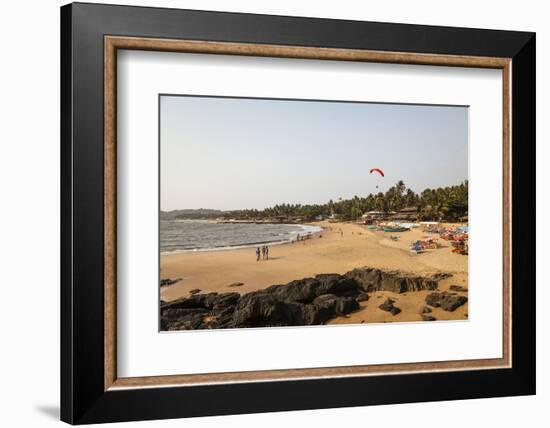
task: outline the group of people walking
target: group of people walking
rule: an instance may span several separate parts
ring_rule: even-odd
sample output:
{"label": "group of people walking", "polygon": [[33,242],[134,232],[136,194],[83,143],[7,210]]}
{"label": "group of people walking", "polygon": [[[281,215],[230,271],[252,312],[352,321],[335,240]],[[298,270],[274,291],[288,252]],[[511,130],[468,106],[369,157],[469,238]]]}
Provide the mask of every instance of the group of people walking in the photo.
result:
{"label": "group of people walking", "polygon": [[256,253],[257,261],[260,261],[260,255],[262,260],[267,260],[269,259],[269,247],[267,246],[263,246],[261,247],[257,247],[256,249]]}

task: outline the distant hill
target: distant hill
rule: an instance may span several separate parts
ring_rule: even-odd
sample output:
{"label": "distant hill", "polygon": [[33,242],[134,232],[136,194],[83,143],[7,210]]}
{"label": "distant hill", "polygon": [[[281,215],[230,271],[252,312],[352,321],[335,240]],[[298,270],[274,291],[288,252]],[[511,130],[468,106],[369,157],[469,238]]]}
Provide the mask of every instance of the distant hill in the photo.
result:
{"label": "distant hill", "polygon": [[224,211],[212,209],[205,209],[201,208],[199,209],[186,209],[167,211],[160,211],[160,219],[163,220],[186,219],[208,219],[222,217],[224,213]]}

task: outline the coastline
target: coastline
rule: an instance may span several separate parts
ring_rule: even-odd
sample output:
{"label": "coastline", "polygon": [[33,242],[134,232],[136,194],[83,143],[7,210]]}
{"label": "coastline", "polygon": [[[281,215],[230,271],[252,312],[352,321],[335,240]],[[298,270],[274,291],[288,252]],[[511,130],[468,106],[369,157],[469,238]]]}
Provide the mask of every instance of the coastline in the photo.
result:
{"label": "coastline", "polygon": [[[168,251],[161,251],[159,255],[164,256],[177,254],[203,252],[239,250],[238,249],[254,248],[260,245],[266,245],[271,246],[289,244],[294,240],[292,238],[276,241],[262,241],[247,243],[240,245],[227,246],[203,248],[183,249]],[[269,224],[285,226],[298,226],[303,228],[303,233],[307,235],[313,236],[323,232],[324,227],[308,223],[293,224],[281,223],[256,223],[250,222],[246,223],[226,222],[218,222],[212,221],[212,223],[223,224],[263,224],[261,225]],[[308,228],[314,229],[316,230],[308,230]]]}
{"label": "coastline", "polygon": [[[160,278],[180,279],[176,284],[161,288],[161,300],[168,301],[190,296],[190,290],[198,290],[202,293],[216,292],[220,293],[235,292],[242,294],[324,273],[343,274],[357,268],[366,266],[389,271],[400,271],[425,276],[441,273],[451,273],[451,277],[440,282],[440,289],[445,292],[452,285],[468,286],[468,257],[452,253],[450,243],[440,240],[442,247],[422,254],[412,254],[408,249],[410,241],[420,238],[424,233],[418,229],[400,233],[398,241],[389,240],[389,233],[369,231],[365,226],[352,223],[330,223],[325,221],[317,224],[323,227],[323,232],[302,242],[284,243],[275,246],[270,252],[270,259],[256,262],[254,247],[226,250],[197,251],[161,254],[160,261]],[[376,292],[368,302],[362,303],[360,310],[347,316],[335,319],[330,323],[348,323],[402,321],[419,321],[418,309],[424,302],[426,292],[413,292],[402,294]],[[398,301],[403,310],[399,315],[394,316],[377,308],[383,297],[390,297]],[[467,320],[467,303],[453,312],[433,310],[439,319]]]}

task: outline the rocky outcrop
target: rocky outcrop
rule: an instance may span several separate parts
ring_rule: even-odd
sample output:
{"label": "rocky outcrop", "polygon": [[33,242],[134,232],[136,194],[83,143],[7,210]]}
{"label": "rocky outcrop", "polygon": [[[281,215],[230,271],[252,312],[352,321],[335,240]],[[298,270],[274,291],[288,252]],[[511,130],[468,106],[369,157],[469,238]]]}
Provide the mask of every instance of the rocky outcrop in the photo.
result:
{"label": "rocky outcrop", "polygon": [[371,268],[359,268],[345,274],[346,277],[353,279],[359,283],[366,292],[381,291],[388,291],[396,293],[401,293],[424,290],[433,290],[437,289],[438,281],[446,277],[448,274],[437,274],[437,276],[428,277],[424,277],[407,274],[397,271],[387,271]]}
{"label": "rocky outcrop", "polygon": [[454,311],[459,307],[463,305],[468,301],[467,297],[446,292],[438,293],[440,292],[434,292],[426,296],[425,300],[427,304],[433,307],[439,307],[446,311]]}
{"label": "rocky outcrop", "polygon": [[[424,278],[396,272],[387,272],[370,268],[354,270],[343,275],[335,274],[324,274],[293,281],[287,284],[274,285],[262,290],[241,294],[235,292],[223,293],[192,294],[188,297],[169,302],[161,302],[161,330],[229,328],[282,326],[302,326],[323,324],[336,317],[347,315],[361,308],[359,302],[369,299],[368,292],[381,290],[400,292],[422,290],[433,290],[437,288],[437,280],[431,278]],[[395,315],[401,311],[393,305],[393,300],[389,299],[380,306]]]}

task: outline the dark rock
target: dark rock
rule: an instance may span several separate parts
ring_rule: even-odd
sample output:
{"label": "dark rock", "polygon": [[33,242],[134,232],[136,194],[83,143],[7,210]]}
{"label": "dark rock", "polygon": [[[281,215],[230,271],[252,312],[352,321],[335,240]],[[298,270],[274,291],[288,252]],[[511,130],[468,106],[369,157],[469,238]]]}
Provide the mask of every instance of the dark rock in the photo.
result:
{"label": "dark rock", "polygon": [[429,305],[433,307],[439,307],[440,305],[440,293],[438,292],[435,292],[428,294],[425,299],[425,302]]}
{"label": "dark rock", "polygon": [[454,311],[459,307],[463,305],[468,301],[467,297],[453,294],[446,292],[438,293],[440,292],[435,292],[428,295],[425,300],[428,305],[435,307],[440,307],[446,311]]}
{"label": "dark rock", "polygon": [[318,275],[314,278],[319,282],[319,286],[317,290],[318,295],[330,293],[338,295],[353,293],[357,293],[360,291],[360,287],[358,283],[354,279],[334,274],[329,274],[325,275]]}
{"label": "dark rock", "polygon": [[390,311],[394,316],[400,313],[401,311],[401,309],[395,306],[393,306]]}
{"label": "dark rock", "polygon": [[304,278],[306,279],[296,280],[284,285],[275,285],[266,289],[265,292],[272,294],[281,300],[290,302],[311,303],[318,294],[317,291],[319,284],[314,278]]}
{"label": "dark rock", "polygon": [[173,308],[189,309],[193,309],[204,308],[203,304],[197,299],[193,296],[190,298],[182,298],[172,301],[166,302],[161,304],[161,312],[168,309]]}
{"label": "dark rock", "polygon": [[458,295],[454,296],[444,295],[441,300],[440,303],[440,307],[446,311],[453,311],[457,309],[459,307],[463,305],[468,301],[467,297]]}
{"label": "dark rock", "polygon": [[356,299],[358,302],[367,301],[369,300],[369,295],[363,292],[362,292],[357,295]]}
{"label": "dark rock", "polygon": [[458,285],[451,285],[449,288],[449,290],[461,292],[467,292],[468,290],[468,288]]}
{"label": "dark rock", "polygon": [[199,294],[195,290],[191,290],[190,293],[192,294],[191,299],[196,300],[200,306],[209,309],[211,309],[214,305],[216,301],[219,297],[218,293],[213,292],[205,294]]}
{"label": "dark rock", "polygon": [[435,321],[437,320],[434,316],[428,315],[422,315],[422,320],[425,321]]}
{"label": "dark rock", "polygon": [[170,286],[182,280],[180,279],[182,278],[177,278],[175,279],[161,279],[160,282],[160,287],[163,287]]}
{"label": "dark rock", "polygon": [[379,306],[380,309],[391,313],[395,316],[396,315],[402,311],[398,307],[394,306],[394,300],[387,298],[385,302],[380,305]]}
{"label": "dark rock", "polygon": [[191,294],[191,295],[199,293],[202,290],[198,289],[193,289],[188,292]]}
{"label": "dark rock", "polygon": [[433,312],[432,311],[432,309],[427,306],[422,306],[419,310],[419,314],[424,314]]}
{"label": "dark rock", "polygon": [[337,304],[336,308],[337,314],[346,315],[350,313],[359,309],[360,309],[360,306],[356,299],[349,297],[342,297],[344,298],[339,298]]}
{"label": "dark rock", "polygon": [[[423,278],[397,272],[387,272],[370,268],[354,270],[343,275],[333,274],[323,274],[290,282],[286,284],[271,286],[263,290],[243,294],[235,293],[211,293],[201,294],[199,289],[190,290],[190,297],[168,302],[161,302],[160,309],[162,330],[200,329],[281,326],[319,325],[339,316],[346,316],[360,308],[359,302],[370,299],[367,292],[385,290],[400,292],[437,288],[437,282],[432,278]],[[395,300],[388,299],[379,307],[395,315],[402,311],[394,305]],[[431,293],[438,295],[437,304],[448,306],[452,303],[442,298],[440,293]],[[239,286],[243,283],[235,283],[230,286]]]}
{"label": "dark rock", "polygon": [[352,279],[335,274],[322,274],[312,278],[308,278],[293,281],[285,285],[277,285],[269,287],[264,291],[272,293],[285,302],[311,303],[316,297],[326,294],[334,294],[343,297],[352,297],[356,296],[362,292],[362,290],[358,283]]}
{"label": "dark rock", "polygon": [[208,312],[204,309],[195,309],[169,308],[162,311],[161,322],[161,330],[179,330],[198,329],[202,324],[203,318]]}
{"label": "dark rock", "polygon": [[397,271],[384,271],[372,268],[355,269],[343,275],[354,280],[367,292],[380,291],[388,291],[396,293],[403,293],[412,291],[429,290],[435,290],[437,287],[438,279],[416,276]]}
{"label": "dark rock", "polygon": [[237,304],[233,317],[232,323],[236,327],[278,326],[289,326],[302,325],[306,324],[303,304],[299,303],[288,303],[280,300],[274,295],[263,293],[252,293],[242,297]]}
{"label": "dark rock", "polygon": [[313,300],[313,304],[320,307],[333,307],[335,308],[338,297],[336,295],[332,294],[324,294],[317,297]]}
{"label": "dark rock", "polygon": [[306,322],[306,325],[320,325],[325,323],[329,320],[337,316],[336,309],[336,300],[328,301],[320,302],[317,304],[312,304],[304,305],[304,318]]}
{"label": "dark rock", "polygon": [[212,301],[212,309],[220,308],[218,309],[224,308],[235,305],[238,301],[240,297],[240,293],[223,293],[214,297]]}
{"label": "dark rock", "polygon": [[380,290],[381,271],[377,269],[367,268],[365,269],[355,269],[345,274],[346,277],[353,279],[361,286],[364,291],[371,292]]}
{"label": "dark rock", "polygon": [[313,302],[313,305],[320,310],[324,311],[326,310],[330,311],[333,315],[331,318],[337,315],[345,315],[350,313],[361,308],[356,299],[349,297],[338,297],[332,294],[326,294],[317,297]]}
{"label": "dark rock", "polygon": [[444,279],[446,279],[452,276],[452,274],[440,272],[441,273],[438,273],[434,274],[430,277],[434,280],[438,282]]}
{"label": "dark rock", "polygon": [[227,286],[229,287],[239,287],[244,285],[244,283],[240,282],[234,282],[236,283],[232,283]]}
{"label": "dark rock", "polygon": [[225,308],[218,308],[213,311],[209,317],[202,319],[207,324],[209,328],[226,328],[231,327],[231,325],[235,308],[234,306],[230,306]]}

